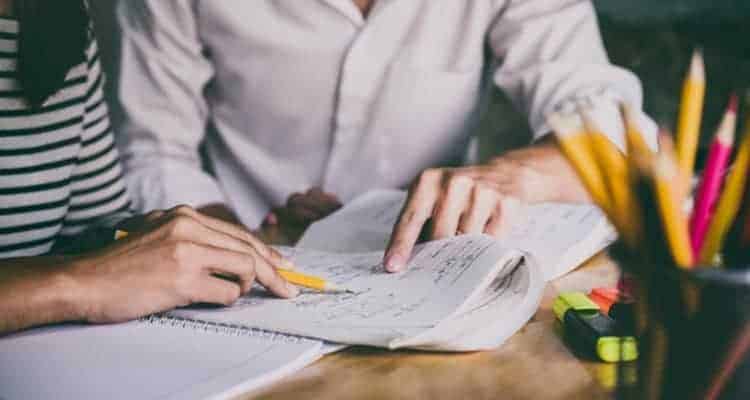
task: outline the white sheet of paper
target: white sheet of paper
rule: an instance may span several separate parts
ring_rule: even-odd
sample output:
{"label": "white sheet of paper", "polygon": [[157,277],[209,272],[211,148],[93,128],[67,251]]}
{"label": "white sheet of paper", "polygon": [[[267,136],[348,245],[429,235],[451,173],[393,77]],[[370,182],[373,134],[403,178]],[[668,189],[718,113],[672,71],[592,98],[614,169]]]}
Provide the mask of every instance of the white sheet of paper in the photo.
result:
{"label": "white sheet of paper", "polygon": [[501,238],[504,246],[522,250],[530,255],[541,268],[546,281],[550,281],[569,272],[605,248],[616,238],[615,231],[608,223],[602,212],[593,206],[571,204],[545,203],[526,207],[525,217],[517,222],[507,234]]}
{"label": "white sheet of paper", "polygon": [[545,285],[535,264],[526,262],[522,262],[510,273],[498,277],[472,305],[470,309],[445,321],[428,333],[413,340],[400,343],[405,347],[413,347],[426,350],[439,350],[450,349],[454,351],[473,351],[497,348],[525,325],[538,308]]}
{"label": "white sheet of paper", "polygon": [[132,323],[104,326],[66,326],[33,330],[0,339],[0,398],[5,399],[196,399],[232,397],[284,377],[309,364],[321,356],[321,342],[302,340],[294,343],[251,337],[231,335],[176,326],[158,325],[137,321]]}
{"label": "white sheet of paper", "polygon": [[[504,247],[522,250],[536,260],[546,281],[554,279],[570,271],[606,247],[616,238],[615,233],[599,209],[588,205],[547,203],[527,206],[509,231],[499,239]],[[319,222],[312,224],[298,243],[297,247],[334,252],[377,251],[385,248],[406,196],[405,191],[372,191],[359,197],[338,212]]]}
{"label": "white sheet of paper", "polygon": [[393,348],[416,335],[423,334],[451,316],[465,312],[464,308],[481,295],[505,265],[516,265],[522,254],[499,247],[493,238],[486,236],[466,236],[458,238],[432,242],[418,247],[405,272],[397,274],[386,273],[381,266],[382,252],[346,254],[328,253],[298,249],[281,249],[297,266],[300,271],[322,277],[357,293],[321,294],[309,292],[291,300],[276,299],[255,290],[229,309],[186,309],[173,311],[172,315],[194,319],[236,324],[350,344],[364,344]]}
{"label": "white sheet of paper", "polygon": [[383,251],[387,245],[393,227],[397,221],[402,207],[406,199],[406,192],[391,190],[370,191],[358,197],[337,212],[326,218],[311,225],[297,243],[297,248],[301,248],[340,253]]}

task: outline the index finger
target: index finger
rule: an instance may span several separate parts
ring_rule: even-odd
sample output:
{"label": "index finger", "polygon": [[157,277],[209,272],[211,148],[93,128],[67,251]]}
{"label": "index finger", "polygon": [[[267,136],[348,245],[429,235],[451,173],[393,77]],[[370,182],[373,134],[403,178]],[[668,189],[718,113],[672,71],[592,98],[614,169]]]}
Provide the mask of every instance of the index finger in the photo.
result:
{"label": "index finger", "polygon": [[248,244],[259,254],[270,262],[275,264],[282,268],[289,269],[294,269],[294,265],[269,246],[263,242],[241,226],[232,224],[203,214],[189,207],[181,206],[172,210],[176,213],[186,215],[193,218],[208,228],[231,236]]}
{"label": "index finger", "polygon": [[422,175],[410,194],[395,226],[384,259],[384,266],[388,272],[398,272],[404,270],[424,225],[432,214],[438,197],[441,180],[441,173],[427,172]]}
{"label": "index finger", "polygon": [[298,289],[289,283],[280,276],[274,267],[270,265],[266,259],[255,254],[234,251],[210,246],[196,245],[191,248],[191,262],[215,276],[226,279],[236,280],[243,293],[250,291],[255,280],[274,294],[283,298],[292,298],[298,294]]}

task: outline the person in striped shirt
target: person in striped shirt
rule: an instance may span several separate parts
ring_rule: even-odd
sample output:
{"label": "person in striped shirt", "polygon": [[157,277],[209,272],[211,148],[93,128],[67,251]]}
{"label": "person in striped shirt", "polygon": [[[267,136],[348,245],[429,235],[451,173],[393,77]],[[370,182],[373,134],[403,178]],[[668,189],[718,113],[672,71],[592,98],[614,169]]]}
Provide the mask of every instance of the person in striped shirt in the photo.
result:
{"label": "person in striped shirt", "polygon": [[[40,325],[65,321],[118,322],[196,302],[230,304],[251,288],[255,279],[279,297],[293,297],[298,291],[277,274],[274,266],[287,264],[280,255],[240,227],[207,216],[185,206],[140,216],[129,215],[129,202],[103,96],[103,79],[96,44],[92,34],[85,0],[0,0],[0,334]],[[130,232],[125,239],[114,241],[115,228]],[[72,251],[100,241],[103,246],[83,251]]]}

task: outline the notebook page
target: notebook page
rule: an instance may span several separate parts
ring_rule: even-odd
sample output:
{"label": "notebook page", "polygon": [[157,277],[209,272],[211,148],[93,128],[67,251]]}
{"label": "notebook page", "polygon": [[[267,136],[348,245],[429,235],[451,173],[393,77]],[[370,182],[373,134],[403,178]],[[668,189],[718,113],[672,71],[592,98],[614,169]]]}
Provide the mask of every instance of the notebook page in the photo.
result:
{"label": "notebook page", "polygon": [[520,249],[529,254],[540,267],[545,280],[550,281],[571,271],[608,246],[616,237],[615,231],[608,223],[602,212],[596,207],[585,205],[550,203],[528,206],[524,218],[518,222],[502,240],[505,246]]}
{"label": "notebook page", "polygon": [[442,350],[447,348],[456,351],[485,350],[497,348],[526,324],[534,314],[538,308],[545,285],[535,264],[526,262],[519,262],[512,272],[498,277],[471,306],[468,310],[445,321],[429,333],[413,340],[400,343],[405,347],[411,347],[427,350]]}
{"label": "notebook page", "polygon": [[521,257],[520,252],[512,252],[500,247],[494,239],[481,235],[462,237],[427,243],[416,250],[407,270],[398,274],[387,273],[381,268],[382,252],[343,254],[318,252],[301,249],[281,249],[297,266],[300,271],[323,277],[341,286],[353,289],[357,293],[331,294],[305,293],[293,300],[276,299],[255,290],[232,307],[220,309],[186,309],[173,311],[172,315],[196,319],[243,325],[292,334],[313,337],[341,343],[392,347],[399,340],[412,337],[431,329],[442,321],[459,312],[487,287],[503,268]]}
{"label": "notebook page", "polygon": [[305,340],[288,342],[243,336],[227,331],[219,333],[209,330],[136,322],[105,326],[67,326],[34,330],[0,339],[0,399],[188,399],[225,398],[241,394],[289,375],[320,357],[320,342]]}
{"label": "notebook page", "polygon": [[[546,203],[526,207],[513,226],[500,240],[504,247],[519,249],[535,258],[545,280],[552,280],[572,270],[602,250],[616,238],[615,232],[601,212],[595,207],[588,205]],[[339,252],[384,250],[407,193],[401,191],[372,191],[359,197],[338,212],[312,225],[304,234],[297,246],[312,249]]]}
{"label": "notebook page", "polygon": [[311,225],[305,232],[295,247],[330,252],[346,253],[354,252],[383,251],[387,245],[392,229],[397,221],[401,209],[406,199],[406,192],[391,190],[379,190],[366,193],[358,197],[337,212],[326,218]]}

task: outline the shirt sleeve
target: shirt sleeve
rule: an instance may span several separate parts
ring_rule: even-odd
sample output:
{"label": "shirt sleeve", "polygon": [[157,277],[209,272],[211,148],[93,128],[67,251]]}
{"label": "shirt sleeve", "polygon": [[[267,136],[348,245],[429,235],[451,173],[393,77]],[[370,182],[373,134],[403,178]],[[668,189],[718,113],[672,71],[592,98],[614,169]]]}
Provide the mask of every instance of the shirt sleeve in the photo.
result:
{"label": "shirt sleeve", "polygon": [[87,90],[85,96],[85,108],[80,149],[71,180],[71,194],[68,212],[65,218],[61,234],[63,236],[74,236],[91,227],[110,227],[130,216],[130,201],[123,178],[118,152],[116,148],[108,114],[108,107],[104,100],[104,76],[102,72],[96,41],[92,41],[87,53]]}
{"label": "shirt sleeve", "polygon": [[202,168],[200,152],[208,118],[208,107],[203,96],[204,89],[213,76],[212,65],[205,55],[198,31],[193,1],[165,1],[129,0],[118,2],[117,15],[118,34],[115,39],[119,52],[115,81],[114,115],[119,147],[122,152],[127,181],[136,211],[144,212],[154,209],[165,209],[181,204],[187,204],[195,207],[215,203],[226,203],[226,199],[216,180]]}
{"label": "shirt sleeve", "polygon": [[[509,0],[498,16],[489,34],[489,44],[499,65],[494,75],[494,82],[506,92],[516,107],[527,115],[535,141],[550,132],[545,122],[545,116],[552,111],[573,111],[578,103],[590,104],[594,108],[593,116],[602,128],[620,148],[624,148],[623,129],[618,102],[627,102],[635,108],[641,109],[643,95],[640,81],[634,74],[609,62],[601,37],[594,8],[589,0]],[[649,145],[656,146],[656,126],[644,113],[640,114],[641,125]]]}

